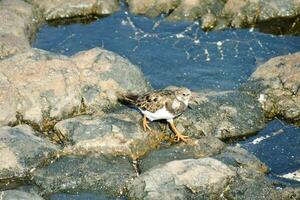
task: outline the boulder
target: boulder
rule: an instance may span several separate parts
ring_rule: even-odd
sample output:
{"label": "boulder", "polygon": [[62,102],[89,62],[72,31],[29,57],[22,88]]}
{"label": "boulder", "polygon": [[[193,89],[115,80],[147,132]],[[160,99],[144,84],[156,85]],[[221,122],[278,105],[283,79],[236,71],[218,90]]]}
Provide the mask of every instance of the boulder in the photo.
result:
{"label": "boulder", "polygon": [[145,132],[141,125],[141,114],[135,110],[129,108],[121,107],[114,112],[100,116],[80,116],[64,120],[57,123],[54,128],[65,137],[68,138],[72,145],[64,148],[64,154],[85,154],[89,152],[99,152],[106,155],[125,155],[130,157],[135,160],[146,153],[146,152],[159,146],[161,142],[167,135],[161,131],[157,123],[152,124],[153,130]]}
{"label": "boulder", "polygon": [[231,179],[236,176],[236,172],[221,162],[212,158],[202,158],[200,159],[195,159],[177,160],[152,168],[139,176],[128,186],[129,194],[129,199],[206,199],[213,198],[217,199],[222,193]]}
{"label": "boulder", "polygon": [[181,132],[192,137],[199,138],[203,136],[214,136],[221,139],[225,139],[241,137],[253,134],[262,129],[265,125],[265,119],[263,111],[259,102],[253,97],[243,92],[236,90],[237,91],[214,92],[209,92],[204,94],[200,93],[193,98],[200,98],[202,100],[196,104],[191,103],[190,108],[179,117],[175,122],[177,121],[178,127]]}
{"label": "boulder", "polygon": [[41,188],[42,188],[45,194],[63,192],[71,193],[86,192],[96,192],[110,196],[116,197],[123,196],[125,192],[125,187],[127,182],[136,177],[136,173],[129,159],[125,157],[118,157],[99,155],[74,156],[61,157],[47,165],[32,172],[34,182]]}
{"label": "boulder", "polygon": [[271,59],[265,63],[259,66],[246,83],[244,84],[243,89],[251,93],[261,104],[263,109],[268,117],[272,118],[276,116],[283,118],[289,121],[300,122],[300,61],[300,53],[289,54],[291,55],[279,56]]}
{"label": "boulder", "polygon": [[37,28],[37,23],[38,25],[40,15],[36,9],[32,6],[24,1],[18,0],[2,0],[0,3],[0,14],[1,12],[0,19],[0,60],[6,57],[28,50],[30,47],[30,41]]}
{"label": "boulder", "polygon": [[[97,48],[87,51],[78,53],[70,58],[65,56],[53,54],[42,50],[34,49],[7,59],[0,61],[0,79],[1,85],[0,100],[1,98],[0,107],[2,111],[0,114],[0,125],[7,125],[15,122],[16,118],[23,122],[31,124],[44,130],[53,125],[52,121],[60,120],[82,112],[95,112],[107,109],[117,103],[116,91],[130,91],[138,93],[147,92],[150,88],[141,71],[127,60],[111,52]],[[10,106],[7,105],[9,101]]]}
{"label": "boulder", "polygon": [[3,191],[0,191],[0,199],[3,200],[14,200],[18,199],[27,200],[43,200],[43,198],[37,194],[35,193],[29,193],[24,191],[16,190],[7,190]]}
{"label": "boulder", "polygon": [[119,5],[117,0],[87,0],[83,1],[77,0],[71,0],[67,1],[59,0],[27,0],[32,4],[38,7],[43,13],[45,20],[51,20],[67,18],[82,17],[90,15],[97,15],[102,16],[111,14],[115,12],[119,9]]}
{"label": "boulder", "polygon": [[[58,147],[51,143],[46,139],[41,138],[37,136],[34,130],[30,127],[26,125],[19,125],[15,127],[11,127],[5,126],[0,128],[0,179],[17,179],[21,179],[26,177],[29,172],[46,160],[55,155],[58,150]],[[8,180],[8,185],[10,181]]]}

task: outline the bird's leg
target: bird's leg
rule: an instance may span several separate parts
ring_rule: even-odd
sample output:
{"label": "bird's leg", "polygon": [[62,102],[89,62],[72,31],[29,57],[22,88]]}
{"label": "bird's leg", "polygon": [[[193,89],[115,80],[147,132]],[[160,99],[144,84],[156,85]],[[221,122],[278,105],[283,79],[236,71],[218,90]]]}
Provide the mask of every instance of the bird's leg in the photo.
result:
{"label": "bird's leg", "polygon": [[144,131],[146,131],[148,129],[150,132],[151,130],[151,129],[149,125],[148,126],[148,122],[146,117],[144,114],[143,119],[143,123],[142,123]]}
{"label": "bird's leg", "polygon": [[174,132],[176,136],[176,140],[179,141],[187,142],[187,140],[188,136],[182,135],[176,128],[174,124],[173,120],[168,120],[168,122],[172,131]]}

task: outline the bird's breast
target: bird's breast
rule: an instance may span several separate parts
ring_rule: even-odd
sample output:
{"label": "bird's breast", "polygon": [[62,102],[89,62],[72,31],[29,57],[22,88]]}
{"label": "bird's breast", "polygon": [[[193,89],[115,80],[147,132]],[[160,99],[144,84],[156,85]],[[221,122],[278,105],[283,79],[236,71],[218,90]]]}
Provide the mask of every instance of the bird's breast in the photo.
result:
{"label": "bird's breast", "polygon": [[151,121],[164,119],[169,120],[174,118],[175,116],[167,110],[165,106],[163,108],[159,109],[156,111],[155,112],[151,112],[146,110],[142,110],[140,109],[141,112]]}

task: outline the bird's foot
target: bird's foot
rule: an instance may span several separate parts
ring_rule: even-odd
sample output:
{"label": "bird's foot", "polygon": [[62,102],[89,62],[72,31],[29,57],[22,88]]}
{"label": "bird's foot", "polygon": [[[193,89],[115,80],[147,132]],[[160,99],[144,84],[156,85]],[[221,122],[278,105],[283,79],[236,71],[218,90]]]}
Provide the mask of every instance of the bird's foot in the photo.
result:
{"label": "bird's foot", "polygon": [[177,133],[175,137],[176,137],[176,141],[178,141],[178,142],[182,141],[186,143],[187,143],[187,139],[190,137],[185,135],[179,134]]}
{"label": "bird's foot", "polygon": [[149,131],[153,131],[152,130],[149,125],[147,119],[145,115],[143,118],[143,123],[142,123],[144,131],[146,132],[148,128]]}

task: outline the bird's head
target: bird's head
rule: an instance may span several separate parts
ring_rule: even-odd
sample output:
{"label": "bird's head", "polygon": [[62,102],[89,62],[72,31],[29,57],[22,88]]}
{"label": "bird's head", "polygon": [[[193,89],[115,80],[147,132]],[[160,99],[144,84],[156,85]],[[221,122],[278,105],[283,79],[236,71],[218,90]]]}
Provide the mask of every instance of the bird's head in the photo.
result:
{"label": "bird's head", "polygon": [[182,102],[187,106],[189,101],[191,97],[191,92],[188,88],[182,87],[175,90],[175,95],[177,100]]}

